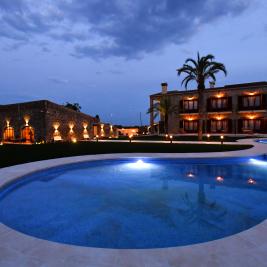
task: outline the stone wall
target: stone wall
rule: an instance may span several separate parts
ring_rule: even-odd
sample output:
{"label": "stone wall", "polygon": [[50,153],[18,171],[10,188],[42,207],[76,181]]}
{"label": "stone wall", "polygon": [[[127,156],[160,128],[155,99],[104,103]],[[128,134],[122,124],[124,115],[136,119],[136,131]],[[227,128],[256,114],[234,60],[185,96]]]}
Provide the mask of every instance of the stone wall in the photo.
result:
{"label": "stone wall", "polygon": [[37,142],[42,141],[51,142],[54,138],[56,128],[63,141],[71,140],[73,138],[80,140],[84,140],[84,130],[87,129],[89,137],[93,137],[93,124],[99,124],[98,119],[80,112],[77,112],[46,100],[38,101],[0,106],[0,136],[2,140],[4,130],[8,123],[12,127],[14,128],[15,134],[15,139],[19,140],[21,137],[21,129],[27,124],[34,129],[34,138]]}

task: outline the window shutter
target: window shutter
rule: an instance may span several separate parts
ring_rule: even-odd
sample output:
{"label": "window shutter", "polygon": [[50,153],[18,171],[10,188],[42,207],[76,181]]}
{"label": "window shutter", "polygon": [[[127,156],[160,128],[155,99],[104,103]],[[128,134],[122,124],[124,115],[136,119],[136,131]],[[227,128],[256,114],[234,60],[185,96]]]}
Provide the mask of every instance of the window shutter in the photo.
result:
{"label": "window shutter", "polygon": [[207,132],[210,132],[211,130],[211,120],[207,120]]}
{"label": "window shutter", "polygon": [[263,94],[262,97],[262,107],[263,109],[267,109],[267,94]]}
{"label": "window shutter", "polygon": [[238,133],[242,133],[243,121],[243,119],[238,119]]}
{"label": "window shutter", "polygon": [[208,112],[211,111],[211,98],[208,98],[207,101],[207,110]]}
{"label": "window shutter", "polygon": [[231,133],[232,131],[232,119],[228,119],[228,133]]}
{"label": "window shutter", "polygon": [[238,106],[240,110],[242,107],[242,96],[238,96]]}
{"label": "window shutter", "polygon": [[183,100],[180,100],[179,104],[180,112],[183,112],[184,108],[183,107]]}
{"label": "window shutter", "polygon": [[231,110],[232,110],[232,97],[228,97],[228,109]]}

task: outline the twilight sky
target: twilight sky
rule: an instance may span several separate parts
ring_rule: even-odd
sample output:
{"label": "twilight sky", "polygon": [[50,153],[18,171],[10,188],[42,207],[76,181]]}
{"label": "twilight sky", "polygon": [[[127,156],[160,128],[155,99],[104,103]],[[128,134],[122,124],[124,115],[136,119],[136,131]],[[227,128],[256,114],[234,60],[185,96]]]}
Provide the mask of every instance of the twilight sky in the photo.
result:
{"label": "twilight sky", "polygon": [[267,80],[267,5],[266,0],[66,0],[0,0],[0,104],[46,99],[62,104],[66,102],[79,102],[83,111],[92,115],[99,114],[102,121],[127,125],[140,123],[139,115],[142,111],[143,124],[148,121],[146,113],[149,103],[149,95],[160,91],[160,82],[168,82],[170,89],[181,89],[181,78],[177,77],[176,70],[189,57],[196,57],[197,50],[203,55],[209,53],[214,54],[217,60],[225,64],[229,73],[227,77],[219,74],[217,85]]}

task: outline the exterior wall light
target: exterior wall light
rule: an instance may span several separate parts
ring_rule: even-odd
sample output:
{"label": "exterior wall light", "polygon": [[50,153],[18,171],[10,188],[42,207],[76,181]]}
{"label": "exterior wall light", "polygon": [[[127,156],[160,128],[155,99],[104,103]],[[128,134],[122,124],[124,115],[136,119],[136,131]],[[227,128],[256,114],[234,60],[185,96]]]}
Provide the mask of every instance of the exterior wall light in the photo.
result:
{"label": "exterior wall light", "polygon": [[255,119],[255,115],[248,115],[248,118],[251,120]]}
{"label": "exterior wall light", "polygon": [[100,131],[101,137],[103,137],[105,136],[104,128],[104,124],[101,124],[101,133]]}
{"label": "exterior wall light", "polygon": [[222,98],[224,95],[225,94],[219,93],[215,96],[218,98]]}
{"label": "exterior wall light", "polygon": [[70,133],[71,134],[75,133],[74,132],[73,127],[74,129],[74,124],[73,123],[69,123]]}
{"label": "exterior wall light", "polygon": [[24,117],[25,122],[25,126],[29,126],[30,116],[26,115]]}
{"label": "exterior wall light", "polygon": [[253,96],[257,93],[255,92],[249,92],[248,95]]}
{"label": "exterior wall light", "polygon": [[88,129],[87,131],[88,124],[87,123],[83,123],[83,129],[84,127],[83,134],[83,138],[85,139],[89,139]]}
{"label": "exterior wall light", "polygon": [[113,132],[113,125],[110,125],[110,138],[112,138],[114,133]]}

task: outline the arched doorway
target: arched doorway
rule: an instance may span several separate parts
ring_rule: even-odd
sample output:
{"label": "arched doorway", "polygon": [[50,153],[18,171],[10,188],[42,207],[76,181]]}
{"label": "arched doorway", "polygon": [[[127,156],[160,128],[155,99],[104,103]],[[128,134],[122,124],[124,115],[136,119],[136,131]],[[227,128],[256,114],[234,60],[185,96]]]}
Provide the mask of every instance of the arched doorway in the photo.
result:
{"label": "arched doorway", "polygon": [[15,138],[14,128],[9,126],[8,126],[4,128],[4,132],[3,136],[4,142],[10,142],[14,140]]}
{"label": "arched doorway", "polygon": [[34,129],[30,126],[26,126],[22,128],[21,131],[21,137],[23,142],[30,143],[34,143]]}

